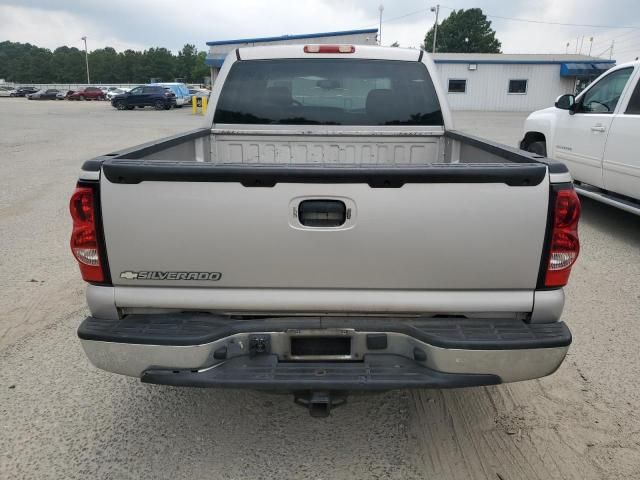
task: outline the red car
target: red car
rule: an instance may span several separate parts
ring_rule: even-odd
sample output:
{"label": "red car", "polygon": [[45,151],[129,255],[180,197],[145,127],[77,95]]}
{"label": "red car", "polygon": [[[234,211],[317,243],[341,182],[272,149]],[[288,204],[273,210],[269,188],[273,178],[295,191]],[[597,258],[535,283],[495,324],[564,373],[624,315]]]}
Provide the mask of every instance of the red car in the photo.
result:
{"label": "red car", "polygon": [[104,100],[105,96],[104,92],[98,87],[82,87],[76,90],[75,90],[67,96],[67,99],[72,100]]}

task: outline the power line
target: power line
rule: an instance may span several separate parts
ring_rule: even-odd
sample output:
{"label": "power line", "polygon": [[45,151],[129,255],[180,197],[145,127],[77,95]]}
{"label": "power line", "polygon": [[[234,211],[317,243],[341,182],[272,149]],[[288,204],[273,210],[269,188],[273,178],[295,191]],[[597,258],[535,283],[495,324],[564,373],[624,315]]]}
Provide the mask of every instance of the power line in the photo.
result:
{"label": "power line", "polygon": [[[528,23],[574,27],[604,28],[615,29],[623,29],[640,30],[640,26],[609,25],[591,24],[584,24],[570,23],[547,21],[531,19],[508,17],[499,15],[495,15],[483,12],[486,17],[512,21]],[[425,9],[419,10],[385,20],[381,23],[388,23],[422,13],[428,13],[429,11]],[[441,8],[445,8],[451,10],[456,10],[456,8],[448,6],[440,5]],[[633,32],[627,32],[619,36],[620,37]],[[370,26],[376,26],[377,24],[371,24]]]}
{"label": "power line", "polygon": [[640,35],[640,32],[627,32],[635,34],[630,37],[619,40],[622,36],[622,35],[617,36],[608,38],[602,41],[594,42],[594,46],[598,48],[603,45],[610,44],[612,40],[616,40],[616,44],[624,44],[630,42],[635,42],[639,41],[638,35]]}
{"label": "power line", "polygon": [[[428,13],[429,11],[424,9],[423,10],[419,10],[395,17],[385,20],[383,18],[382,24],[385,24],[391,22],[421,13]],[[378,23],[374,24],[372,24],[362,27],[363,28],[367,28],[371,27],[378,26]]]}
{"label": "power line", "polygon": [[620,50],[616,50],[614,47],[614,55],[619,54],[631,52],[636,52],[640,53],[640,46],[636,46],[636,47],[622,49]]}
{"label": "power line", "polygon": [[[635,29],[640,30],[640,26],[601,25],[591,24],[579,24],[547,21],[500,16],[501,15],[494,15],[483,12],[484,15],[490,18],[498,18],[498,19],[514,21],[529,23],[542,24],[563,26],[580,27],[603,28],[618,29]],[[452,10],[456,10],[452,7],[446,6],[441,5],[441,8],[446,8]]]}

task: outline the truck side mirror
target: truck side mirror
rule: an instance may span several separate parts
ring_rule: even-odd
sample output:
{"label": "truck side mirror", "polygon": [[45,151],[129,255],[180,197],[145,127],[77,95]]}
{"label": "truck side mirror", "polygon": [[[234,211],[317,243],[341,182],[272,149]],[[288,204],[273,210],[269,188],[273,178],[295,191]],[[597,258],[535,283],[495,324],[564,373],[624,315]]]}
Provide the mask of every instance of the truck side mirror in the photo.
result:
{"label": "truck side mirror", "polygon": [[556,99],[555,106],[556,108],[564,110],[570,110],[570,111],[574,110],[575,102],[575,96],[572,94],[565,94],[560,96]]}

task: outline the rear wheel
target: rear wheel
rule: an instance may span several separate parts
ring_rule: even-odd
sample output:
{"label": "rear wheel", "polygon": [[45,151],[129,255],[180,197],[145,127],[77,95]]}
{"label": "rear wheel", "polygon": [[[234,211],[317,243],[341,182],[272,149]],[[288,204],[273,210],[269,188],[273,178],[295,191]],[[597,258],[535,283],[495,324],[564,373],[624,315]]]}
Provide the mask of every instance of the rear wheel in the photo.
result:
{"label": "rear wheel", "polygon": [[165,102],[164,102],[161,100],[156,100],[154,103],[154,108],[157,110],[161,110],[165,109]]}
{"label": "rear wheel", "polygon": [[546,142],[544,141],[534,141],[527,146],[526,149],[529,152],[545,157],[547,156],[546,146]]}
{"label": "rear wheel", "polygon": [[122,101],[117,101],[115,104],[116,109],[119,110],[125,110],[126,108],[126,106],[124,102]]}

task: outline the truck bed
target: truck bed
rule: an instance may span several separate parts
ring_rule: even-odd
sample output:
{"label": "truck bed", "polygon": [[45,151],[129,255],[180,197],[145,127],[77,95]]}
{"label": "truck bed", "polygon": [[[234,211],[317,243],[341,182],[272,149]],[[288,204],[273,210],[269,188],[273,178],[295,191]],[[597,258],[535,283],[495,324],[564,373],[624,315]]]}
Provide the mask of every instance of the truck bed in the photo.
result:
{"label": "truck bed", "polygon": [[[247,139],[249,133],[223,133],[202,129],[85,163],[85,170],[100,168],[103,174],[101,184],[102,210],[112,281],[115,286],[155,287],[174,299],[169,287],[239,290],[240,297],[263,298],[258,289],[274,289],[321,294],[321,290],[417,292],[487,290],[524,291],[530,305],[537,282],[546,227],[550,177],[556,166],[552,160],[545,164],[533,155],[453,131],[443,135],[417,134],[401,149],[390,148],[400,140],[392,135],[349,136],[346,146],[357,144],[390,161],[379,163],[344,163],[323,157],[323,162],[282,163],[262,161],[244,162],[241,157],[221,158],[219,151],[233,152],[236,144],[245,146],[253,141],[259,153],[276,144],[285,145],[293,137],[308,145],[321,144],[327,153],[336,135],[323,135],[305,140],[289,133]],[[294,220],[296,201],[321,198],[339,199],[351,207],[351,217],[342,227],[326,229],[306,228]],[[220,281],[130,278],[128,272],[220,272]],[[410,151],[409,145],[435,153],[434,161],[407,165],[379,152]],[[330,301],[332,311],[362,311],[355,300],[351,305]],[[297,304],[298,309],[313,311],[321,302],[310,300],[307,309]],[[408,311],[423,309],[424,303],[416,299]],[[251,311],[261,311],[260,305],[249,301]],[[211,296],[209,307],[213,308],[221,299]],[[202,309],[208,301],[191,299]],[[206,153],[218,151],[216,160]],[[191,292],[184,292],[183,298],[192,298]],[[268,309],[280,308],[280,301]],[[223,147],[215,147],[220,137]]]}

